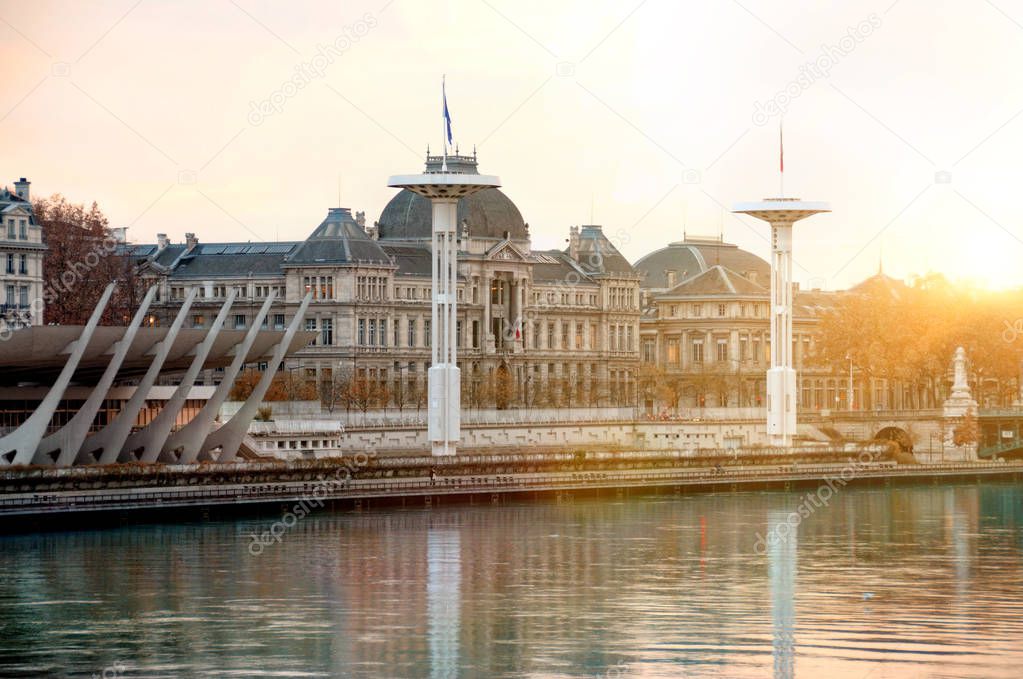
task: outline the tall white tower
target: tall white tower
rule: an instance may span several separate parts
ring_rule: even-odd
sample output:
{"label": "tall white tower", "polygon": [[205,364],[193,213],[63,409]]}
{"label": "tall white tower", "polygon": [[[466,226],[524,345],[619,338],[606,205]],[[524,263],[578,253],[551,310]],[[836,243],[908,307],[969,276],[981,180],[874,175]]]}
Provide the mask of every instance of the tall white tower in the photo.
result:
{"label": "tall white tower", "polygon": [[771,297],[770,320],[770,337],[771,361],[767,376],[767,431],[771,446],[789,446],[796,431],[796,405],[797,387],[792,355],[792,227],[795,222],[821,212],[831,212],[828,203],[803,201],[797,198],[770,198],[760,202],[738,203],[733,207],[733,212],[747,214],[767,222],[771,225],[771,242],[772,248],[770,293]]}
{"label": "tall white tower", "polygon": [[387,186],[406,189],[432,200],[432,281],[431,366],[428,372],[428,437],[431,442],[433,456],[454,455],[460,438],[460,372],[457,366],[456,342],[457,278],[457,204],[459,199],[487,188],[500,187],[499,177],[448,170],[446,161],[441,172],[428,172],[417,175],[396,175],[389,179]]}

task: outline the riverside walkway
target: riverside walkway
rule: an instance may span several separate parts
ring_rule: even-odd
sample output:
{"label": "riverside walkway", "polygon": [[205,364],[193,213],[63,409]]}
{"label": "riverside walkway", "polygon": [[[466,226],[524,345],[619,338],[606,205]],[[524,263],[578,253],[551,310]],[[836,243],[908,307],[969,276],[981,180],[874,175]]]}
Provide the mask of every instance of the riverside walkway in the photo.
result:
{"label": "riverside walkway", "polygon": [[189,508],[279,506],[283,508],[298,503],[342,509],[364,509],[374,505],[430,507],[443,502],[499,502],[508,499],[550,496],[564,501],[579,493],[626,495],[629,491],[668,492],[733,491],[780,489],[817,484],[889,484],[895,482],[937,483],[966,480],[974,481],[1004,479],[1023,481],[1023,462],[988,462],[898,465],[890,461],[858,463],[849,461],[822,464],[663,468],[480,474],[445,476],[433,472],[421,476],[359,479],[343,475],[314,480],[261,483],[222,483],[214,485],[117,488],[6,493],[0,496],[0,530],[17,528],[11,522],[16,517],[124,513]]}

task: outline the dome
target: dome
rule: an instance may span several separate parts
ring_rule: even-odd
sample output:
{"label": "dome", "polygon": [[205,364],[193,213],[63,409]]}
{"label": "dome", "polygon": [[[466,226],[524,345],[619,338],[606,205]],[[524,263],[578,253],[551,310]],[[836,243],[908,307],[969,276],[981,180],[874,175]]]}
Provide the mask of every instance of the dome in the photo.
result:
{"label": "dome", "polygon": [[390,259],[380,246],[370,238],[352,216],[349,208],[329,208],[327,216],[321,224],[287,258],[285,266],[319,266],[325,263],[355,263],[390,264]]}
{"label": "dome", "polygon": [[[521,214],[513,202],[500,189],[490,188],[460,199],[457,206],[457,221],[460,229],[463,222],[467,220],[469,236],[476,238],[504,239],[507,233],[512,240],[529,240],[529,234]],[[383,239],[408,240],[431,239],[432,209],[430,200],[405,189],[391,199],[383,211],[378,222],[378,238]]]}
{"label": "dome", "polygon": [[682,241],[672,243],[643,257],[635,263],[634,267],[643,277],[640,287],[651,289],[668,289],[687,279],[700,274],[716,265],[720,265],[760,285],[768,285],[770,280],[770,266],[768,262],[753,254],[716,238],[701,238],[689,237]]}

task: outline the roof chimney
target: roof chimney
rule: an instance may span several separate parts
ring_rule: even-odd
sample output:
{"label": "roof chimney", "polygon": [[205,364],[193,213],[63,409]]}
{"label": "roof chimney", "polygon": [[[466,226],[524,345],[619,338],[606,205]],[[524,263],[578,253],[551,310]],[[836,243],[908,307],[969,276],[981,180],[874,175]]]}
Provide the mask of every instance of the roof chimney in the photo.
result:
{"label": "roof chimney", "polygon": [[570,226],[569,251],[569,255],[571,259],[578,261],[579,249],[580,243],[579,230],[579,226]]}
{"label": "roof chimney", "polygon": [[30,200],[30,183],[25,177],[21,177],[20,180],[14,183],[15,189],[18,196],[26,201]]}
{"label": "roof chimney", "polygon": [[157,239],[158,247],[160,250],[164,249],[170,245],[170,240],[166,233],[157,233]]}
{"label": "roof chimney", "polygon": [[198,244],[198,239],[194,233],[189,232],[185,234],[186,248],[188,252],[195,248]]}

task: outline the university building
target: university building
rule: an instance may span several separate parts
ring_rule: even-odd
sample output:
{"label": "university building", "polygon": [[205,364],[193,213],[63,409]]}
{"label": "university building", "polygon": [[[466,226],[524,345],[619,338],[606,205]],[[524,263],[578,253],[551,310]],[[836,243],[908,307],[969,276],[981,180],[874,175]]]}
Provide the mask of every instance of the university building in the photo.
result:
{"label": "university building", "polygon": [[[157,244],[125,246],[146,282],[160,285],[155,314],[157,324],[170,324],[186,296],[196,289],[189,326],[208,327],[232,291],[236,296],[225,327],[246,329],[270,293],[278,295],[264,323],[270,329],[284,328],[307,293],[313,294],[304,329],[318,333],[315,342],[290,358],[284,368],[320,385],[341,377],[376,386],[376,402],[408,407],[424,400],[425,375],[430,362],[431,284],[431,207],[428,200],[403,189],[385,206],[378,220],[368,227],[363,213],[334,207],[304,241],[262,243],[203,243],[191,232],[180,245],[159,234]],[[533,250],[528,225],[515,205],[500,189],[487,189],[458,201],[457,215],[459,226],[457,343],[462,379],[462,400],[467,405],[622,405],[635,394],[640,349],[641,277],[596,225],[571,227],[566,250]],[[449,169],[477,173],[476,154],[446,158]],[[427,157],[426,172],[440,172],[441,157]],[[216,371],[204,376],[211,385],[219,380]]]}

